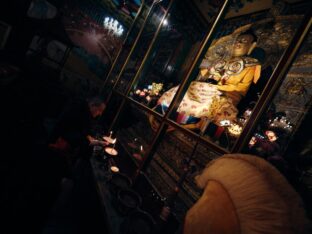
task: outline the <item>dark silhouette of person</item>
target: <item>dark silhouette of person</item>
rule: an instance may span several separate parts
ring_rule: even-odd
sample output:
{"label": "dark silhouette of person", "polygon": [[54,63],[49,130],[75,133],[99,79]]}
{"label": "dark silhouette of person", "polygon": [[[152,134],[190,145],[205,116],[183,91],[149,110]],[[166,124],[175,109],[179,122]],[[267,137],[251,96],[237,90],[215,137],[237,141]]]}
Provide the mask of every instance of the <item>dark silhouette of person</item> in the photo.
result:
{"label": "dark silhouette of person", "polygon": [[94,97],[84,100],[79,100],[81,99],[71,101],[68,105],[66,105],[57,122],[50,136],[50,141],[49,147],[58,151],[65,152],[79,152],[79,154],[85,153],[89,145],[94,139],[92,136],[92,127],[96,122],[97,118],[101,116],[105,110],[106,106],[105,102],[99,97]]}

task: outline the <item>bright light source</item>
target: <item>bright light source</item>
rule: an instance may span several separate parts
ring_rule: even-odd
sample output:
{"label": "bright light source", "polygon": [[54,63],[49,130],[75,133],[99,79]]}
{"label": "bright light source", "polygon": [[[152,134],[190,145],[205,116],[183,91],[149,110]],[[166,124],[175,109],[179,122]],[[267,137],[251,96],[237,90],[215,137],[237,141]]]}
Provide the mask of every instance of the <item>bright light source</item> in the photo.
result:
{"label": "bright light source", "polygon": [[230,120],[224,119],[225,120],[221,120],[220,123],[221,126],[229,126],[231,124]]}
{"label": "bright light source", "polygon": [[115,19],[107,17],[105,17],[103,24],[106,29],[113,34],[117,36],[121,36],[124,30],[123,26]]}
{"label": "bright light source", "polygon": [[166,19],[164,19],[163,24],[163,26],[167,26],[168,24],[168,20]]}

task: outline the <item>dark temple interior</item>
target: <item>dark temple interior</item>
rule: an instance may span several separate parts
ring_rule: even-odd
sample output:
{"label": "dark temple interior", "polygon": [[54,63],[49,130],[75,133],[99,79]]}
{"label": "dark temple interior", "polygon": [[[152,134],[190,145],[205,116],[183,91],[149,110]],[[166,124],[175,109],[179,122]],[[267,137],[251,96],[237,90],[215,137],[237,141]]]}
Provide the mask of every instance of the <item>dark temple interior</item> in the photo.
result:
{"label": "dark temple interior", "polygon": [[239,1],[215,0],[13,0],[0,2],[0,60],[1,142],[0,171],[1,175],[0,206],[2,223],[0,233],[7,234],[98,234],[102,233],[125,234],[285,233],[312,233],[312,141],[311,137],[312,65],[311,0],[243,0]]}

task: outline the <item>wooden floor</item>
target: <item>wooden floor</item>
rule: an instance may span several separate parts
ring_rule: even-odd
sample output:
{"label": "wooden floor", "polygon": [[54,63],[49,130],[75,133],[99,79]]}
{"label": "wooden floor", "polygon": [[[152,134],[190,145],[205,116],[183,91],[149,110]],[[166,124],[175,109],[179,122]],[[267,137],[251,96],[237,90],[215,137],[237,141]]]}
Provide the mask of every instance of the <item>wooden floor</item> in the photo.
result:
{"label": "wooden floor", "polygon": [[[69,179],[65,179],[68,174],[65,160],[49,150],[46,145],[50,121],[58,114],[63,104],[68,98],[61,90],[56,80],[42,76],[42,73],[22,71],[18,77],[9,83],[0,85],[1,115],[0,123],[1,137],[0,176],[1,180],[0,209],[2,220],[0,228],[0,233],[5,234],[17,233],[32,234],[40,233],[44,234],[53,233],[61,233],[74,234],[86,233],[90,234],[105,233],[105,229],[96,195],[95,189],[90,181],[91,176],[79,176]],[[91,175],[87,164],[82,167],[78,174]]]}

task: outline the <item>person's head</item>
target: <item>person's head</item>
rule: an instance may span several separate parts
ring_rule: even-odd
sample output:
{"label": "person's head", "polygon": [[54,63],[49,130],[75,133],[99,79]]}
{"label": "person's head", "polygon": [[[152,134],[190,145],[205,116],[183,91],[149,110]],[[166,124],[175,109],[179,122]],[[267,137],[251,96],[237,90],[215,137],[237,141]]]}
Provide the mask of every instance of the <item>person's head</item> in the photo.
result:
{"label": "person's head", "polygon": [[89,109],[92,117],[94,118],[98,117],[102,115],[106,107],[106,105],[104,101],[99,97],[92,97],[94,98],[90,98],[87,100],[88,102]]}
{"label": "person's head", "polygon": [[250,30],[247,31],[239,35],[234,44],[232,55],[235,57],[247,55],[249,55],[257,45],[257,38],[255,34]]}

